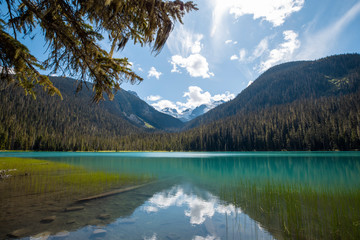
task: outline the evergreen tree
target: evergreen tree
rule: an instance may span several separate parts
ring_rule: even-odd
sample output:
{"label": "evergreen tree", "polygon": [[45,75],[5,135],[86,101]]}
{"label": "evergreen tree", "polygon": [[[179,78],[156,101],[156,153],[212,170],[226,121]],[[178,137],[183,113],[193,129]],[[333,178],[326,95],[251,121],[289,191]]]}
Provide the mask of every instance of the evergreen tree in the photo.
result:
{"label": "evergreen tree", "polygon": [[[1,78],[9,82],[15,81],[18,85],[24,88],[25,92],[35,96],[34,85],[42,85],[51,95],[56,94],[61,95],[59,91],[46,76],[41,76],[37,69],[48,69],[54,73],[61,72],[68,75],[78,76],[81,81],[88,80],[93,82],[93,89],[94,93],[93,100],[97,102],[104,99],[103,93],[107,94],[109,98],[113,99],[113,89],[119,89],[122,81],[138,82],[144,80],[133,72],[127,58],[113,58],[113,51],[123,49],[129,40],[142,46],[149,44],[154,52],[158,54],[164,45],[176,21],[182,22],[182,18],[186,12],[197,10],[196,5],[192,2],[153,0],[99,0],[95,1],[81,0],[0,0],[3,9],[7,9],[6,13],[1,12],[1,16],[7,16],[0,20],[0,54]],[[36,27],[40,27],[44,34],[45,39],[48,45],[49,57],[41,64],[18,39],[19,35],[29,36]],[[105,51],[99,44],[105,35],[111,43],[111,48],[109,52]],[[78,90],[82,88],[80,83]]]}

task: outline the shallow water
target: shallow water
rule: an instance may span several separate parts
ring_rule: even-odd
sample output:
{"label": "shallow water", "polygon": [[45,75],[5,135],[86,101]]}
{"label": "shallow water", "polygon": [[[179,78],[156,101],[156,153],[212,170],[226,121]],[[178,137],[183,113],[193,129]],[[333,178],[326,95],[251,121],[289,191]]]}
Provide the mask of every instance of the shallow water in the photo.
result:
{"label": "shallow water", "polygon": [[[328,239],[332,238],[353,239],[360,239],[360,152],[290,152],[212,153],[62,153],[44,152],[34,153],[0,153],[0,157],[16,157],[33,158],[65,163],[85,168],[90,171],[101,171],[113,174],[129,174],[133,176],[150,176],[156,180],[138,189],[104,198],[79,203],[75,202],[80,197],[64,192],[57,195],[50,193],[31,195],[19,195],[3,192],[0,207],[0,239],[9,238],[7,234],[20,229],[23,239],[35,239],[35,235],[43,233],[42,237],[50,239],[194,239]],[[43,219],[50,216],[55,216],[55,220],[45,224]],[[63,209],[76,206],[82,209],[74,211],[65,211]],[[15,191],[10,186],[1,191]],[[6,181],[1,181],[0,186],[6,184]]]}

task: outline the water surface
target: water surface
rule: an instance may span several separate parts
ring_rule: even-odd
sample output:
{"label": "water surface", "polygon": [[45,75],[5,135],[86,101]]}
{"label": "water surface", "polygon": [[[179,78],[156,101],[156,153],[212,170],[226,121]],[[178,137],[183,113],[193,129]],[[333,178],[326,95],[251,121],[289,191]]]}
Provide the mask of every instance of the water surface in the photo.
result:
{"label": "water surface", "polygon": [[[111,239],[291,239],[328,239],[332,238],[353,239],[360,239],[360,152],[289,152],[213,153],[55,153],[51,152],[13,153],[0,153],[0,157],[19,157],[41,159],[83,168],[89,171],[100,171],[109,174],[117,174],[149,179],[146,185],[131,191],[99,199],[79,203],[77,194],[92,195],[84,192],[66,189],[56,195],[46,191],[30,196],[25,193],[19,197],[3,191],[12,191],[10,185],[17,182],[4,180],[0,182],[1,197],[0,238],[8,238],[8,234],[20,229],[25,239],[47,235],[51,239],[94,239],[98,238]],[[55,220],[47,223],[41,220],[49,216],[56,216]],[[83,209],[75,211],[65,211],[64,209],[75,206]],[[22,211],[22,216],[16,216]]]}

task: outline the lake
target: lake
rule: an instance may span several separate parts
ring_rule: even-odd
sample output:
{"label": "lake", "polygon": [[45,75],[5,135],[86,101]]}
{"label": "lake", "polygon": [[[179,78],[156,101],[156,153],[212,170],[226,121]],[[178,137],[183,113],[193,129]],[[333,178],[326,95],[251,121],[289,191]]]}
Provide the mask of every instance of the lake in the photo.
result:
{"label": "lake", "polygon": [[[0,156],[0,169],[15,167],[6,173],[0,183],[0,239],[14,238],[33,239],[182,239],[204,240],[227,239],[360,239],[360,152],[263,152],[225,153],[221,152],[207,153],[149,153],[145,152],[131,153],[3,152]],[[17,158],[28,158],[27,166],[23,169],[12,162],[26,161]]]}

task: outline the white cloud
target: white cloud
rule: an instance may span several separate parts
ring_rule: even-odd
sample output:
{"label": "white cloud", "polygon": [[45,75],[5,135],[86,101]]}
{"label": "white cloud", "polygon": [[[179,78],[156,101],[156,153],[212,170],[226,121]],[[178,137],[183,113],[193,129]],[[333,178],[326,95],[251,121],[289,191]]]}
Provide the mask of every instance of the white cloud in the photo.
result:
{"label": "white cloud", "polygon": [[201,55],[197,53],[196,54],[192,54],[188,57],[183,57],[179,55],[176,55],[172,56],[171,61],[172,66],[173,64],[173,70],[172,68],[171,72],[180,72],[177,67],[181,67],[186,69],[190,76],[195,77],[209,78],[214,75],[213,73],[209,71],[209,66],[207,61],[206,58]]}
{"label": "white cloud", "polygon": [[291,30],[288,30],[283,32],[284,38],[285,41],[278,46],[278,48],[274,49],[271,50],[266,60],[261,62],[258,70],[259,72],[263,72],[270,68],[271,67],[282,62],[288,61],[292,59],[292,54],[293,56],[294,51],[300,47],[301,43],[298,39],[298,34]]}
{"label": "white cloud", "polygon": [[151,67],[148,73],[148,77],[151,78],[149,77],[154,77],[158,79],[159,79],[162,74],[162,73],[157,71],[155,67]]}
{"label": "white cloud", "polygon": [[220,94],[214,95],[211,99],[215,101],[224,101],[226,102],[231,100],[235,98],[235,95],[231,93],[228,91],[227,90],[224,94]]}
{"label": "white cloud", "polygon": [[214,236],[209,235],[205,237],[200,236],[196,236],[192,239],[195,240],[219,240],[221,239],[215,236]]}
{"label": "white cloud", "polygon": [[[196,86],[189,86],[187,91],[182,96],[186,98],[186,102],[181,102],[179,101],[175,103],[171,101],[167,100],[161,100],[155,103],[151,104],[154,108],[160,111],[165,108],[176,109],[180,113],[187,109],[193,109],[203,104],[211,104],[215,102],[222,101],[226,102],[232,100],[236,96],[228,91],[222,94],[217,94],[213,96],[207,91],[204,92],[200,87]],[[151,96],[147,98],[148,101]]]}
{"label": "white cloud", "polygon": [[166,108],[168,108],[177,109],[177,105],[176,105],[172,102],[168,100],[159,100],[161,101],[151,104],[155,109],[160,110]]}
{"label": "white cloud", "polygon": [[158,95],[151,95],[147,97],[146,100],[151,101],[157,101],[161,99],[162,97]]}
{"label": "white cloud", "polygon": [[[174,187],[166,192],[161,192],[156,194],[151,198],[147,201],[151,204],[142,209],[149,213],[156,209],[157,211],[160,209],[166,209],[173,206],[185,207],[184,215],[190,218],[190,223],[194,225],[199,225],[204,223],[207,219],[211,219],[215,213],[223,215],[232,216],[242,213],[241,208],[236,208],[233,204],[225,205],[221,204],[218,199],[211,195],[206,200],[195,195],[191,194],[186,194],[182,187]],[[210,238],[209,236],[205,238],[199,237],[194,239],[218,239],[214,237]]]}
{"label": "white cloud", "polygon": [[231,40],[227,40],[226,39],[225,44],[230,44],[233,43],[231,44],[235,45],[239,42]]}
{"label": "white cloud", "polygon": [[247,87],[248,87],[255,81],[250,80],[248,83]]}
{"label": "white cloud", "polygon": [[143,69],[140,67],[137,69],[142,72],[143,72]]}
{"label": "white cloud", "polygon": [[304,0],[258,0],[245,1],[231,0],[213,0],[213,14],[212,12],[213,19],[211,35],[214,36],[217,30],[223,25],[222,21],[225,14],[229,14],[233,15],[236,19],[244,15],[253,15],[253,19],[259,19],[264,20],[269,22],[276,27],[282,25],[285,21],[292,13],[300,11],[304,5]]}
{"label": "white cloud", "polygon": [[203,38],[203,34],[197,34],[193,33],[186,29],[181,25],[170,36],[167,45],[170,51],[170,52],[174,54],[171,58],[170,62],[173,67],[171,72],[176,72],[181,73],[178,67],[186,69],[190,76],[195,77],[209,78],[215,75],[209,71],[209,65],[206,58],[202,55],[200,53],[203,47],[201,41]]}
{"label": "white cloud", "polygon": [[335,22],[330,24],[324,29],[316,33],[309,34],[307,35],[301,51],[295,59],[307,60],[311,60],[323,57],[330,54],[332,49],[338,42],[338,38],[342,32],[346,27],[356,16],[360,14],[360,1],[350,9],[340,18]]}
{"label": "white cloud", "polygon": [[206,219],[207,218],[212,218],[215,212],[215,207],[214,209],[215,202],[213,201],[206,201],[202,199],[194,197],[195,198],[190,198],[187,202],[189,208],[185,213],[186,216],[190,217],[190,223],[195,225],[196,224],[202,224]]}
{"label": "white cloud", "polygon": [[191,108],[199,106],[203,104],[207,104],[211,102],[211,94],[208,92],[203,92],[203,91],[200,87],[196,86],[191,86],[187,89],[190,91],[184,93],[183,97],[187,97],[186,107]]}
{"label": "white cloud", "polygon": [[259,19],[265,20],[271,23],[276,27],[282,25],[287,17],[289,17],[292,13],[297,12],[301,10],[304,4],[304,0],[275,0],[271,1],[267,0],[254,0],[250,1],[238,1],[232,6],[230,10],[230,14],[234,14],[235,19],[247,14],[253,15],[253,19]]}
{"label": "white cloud", "polygon": [[236,55],[232,55],[230,58],[230,60],[234,61],[232,60],[238,60],[240,58]]}

